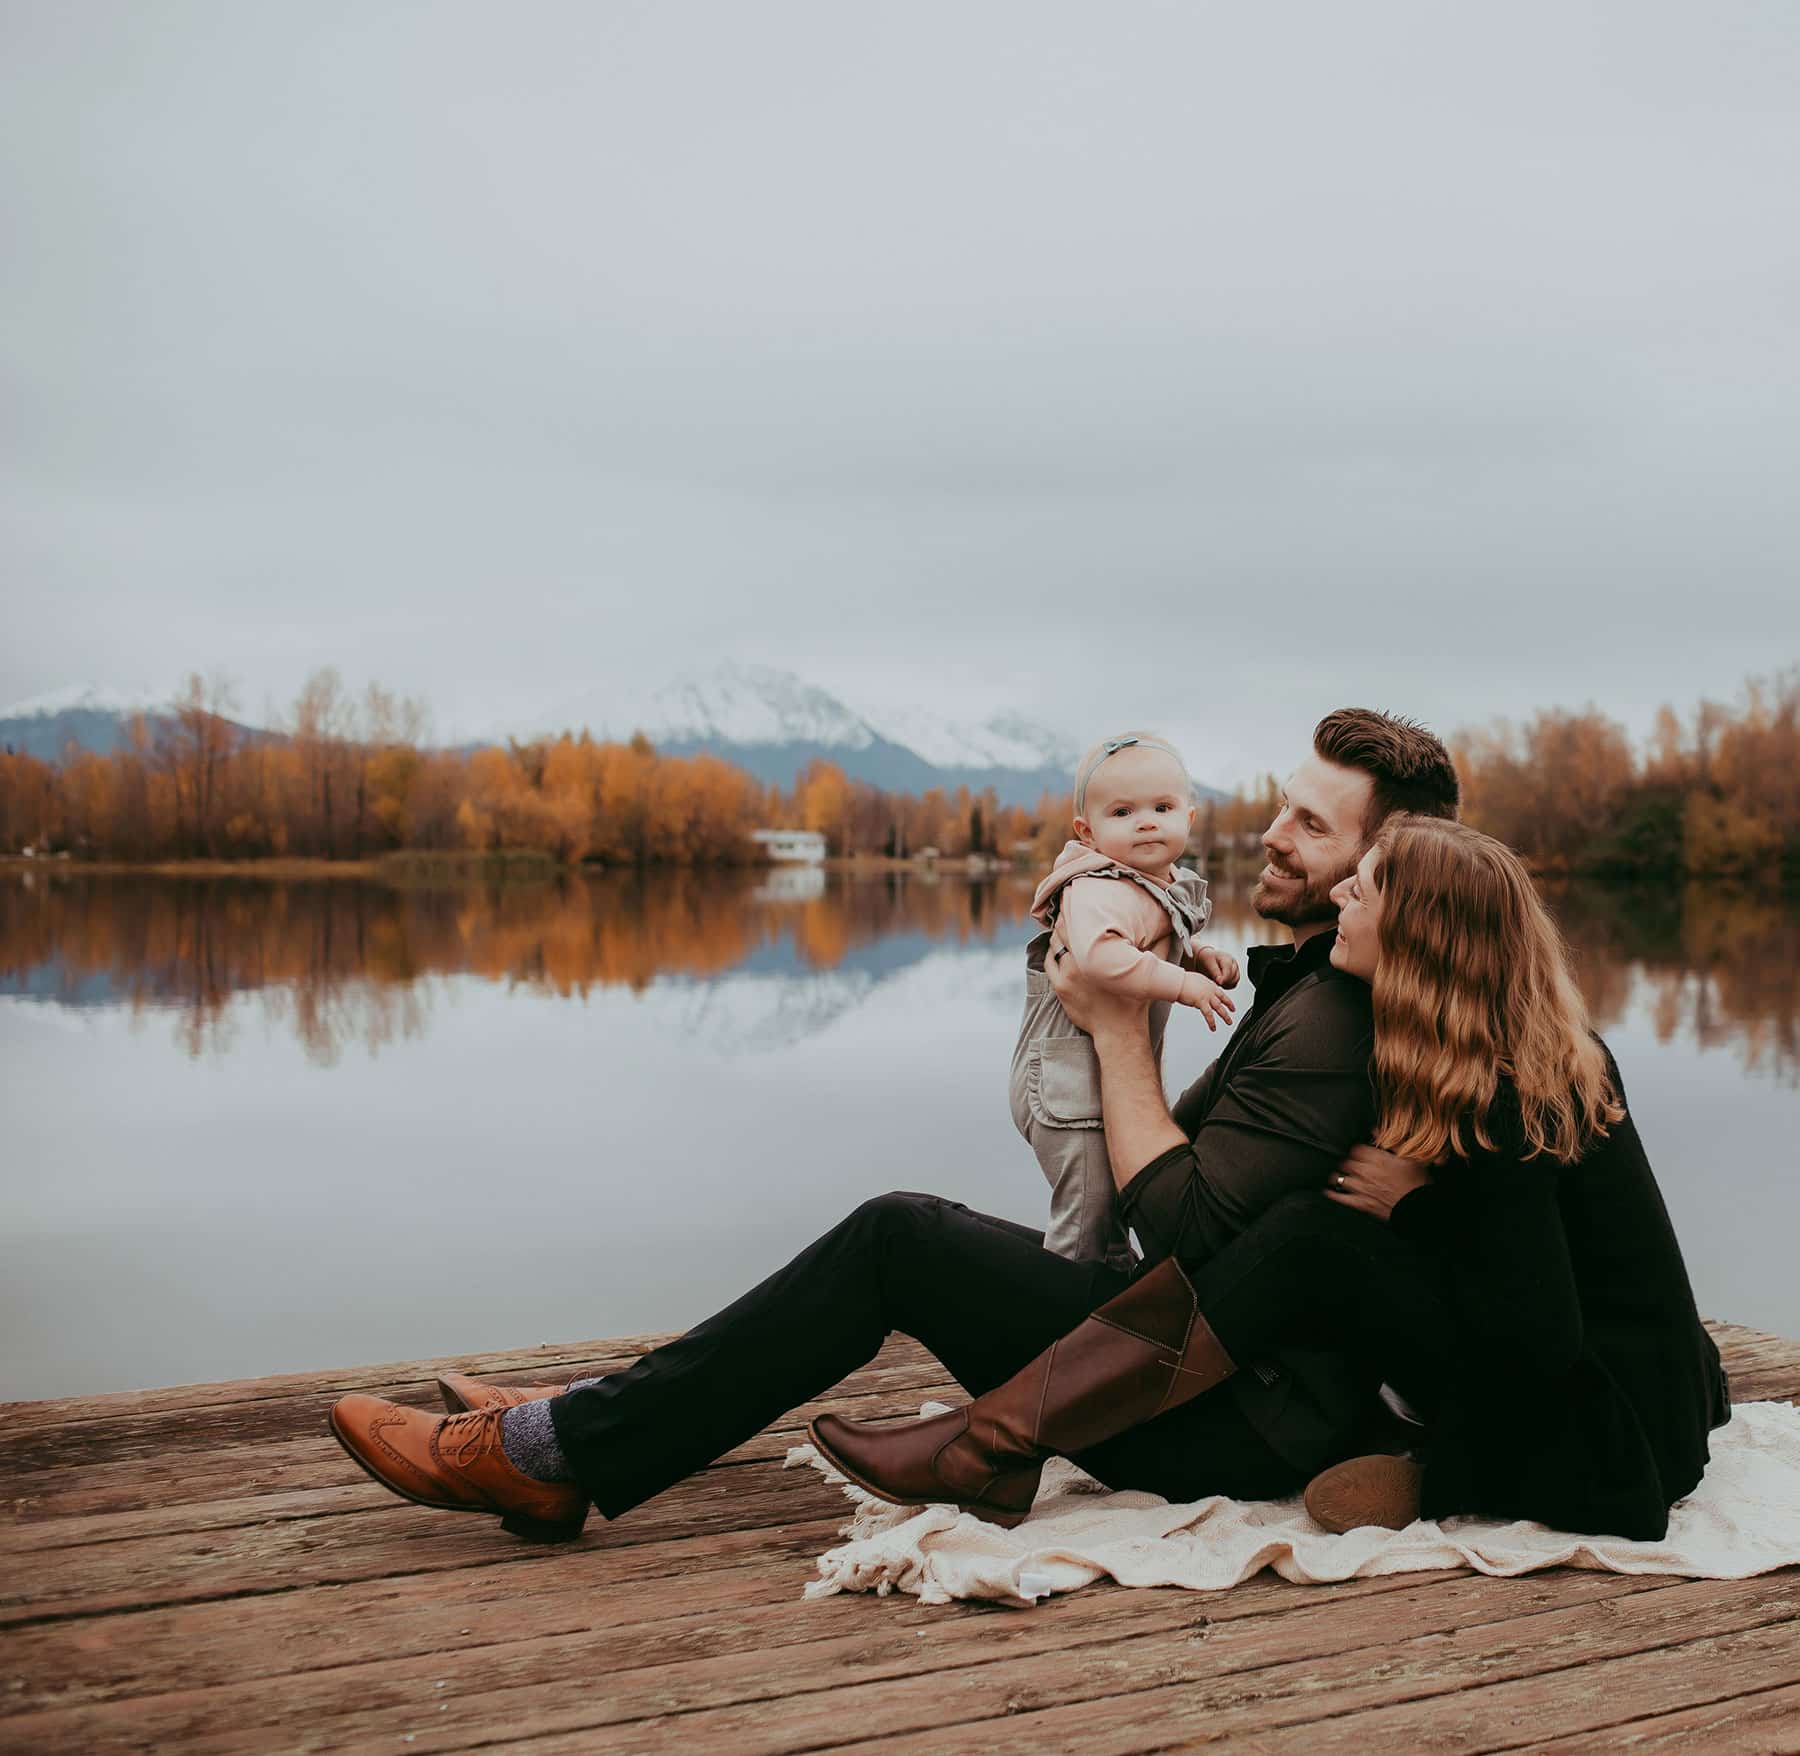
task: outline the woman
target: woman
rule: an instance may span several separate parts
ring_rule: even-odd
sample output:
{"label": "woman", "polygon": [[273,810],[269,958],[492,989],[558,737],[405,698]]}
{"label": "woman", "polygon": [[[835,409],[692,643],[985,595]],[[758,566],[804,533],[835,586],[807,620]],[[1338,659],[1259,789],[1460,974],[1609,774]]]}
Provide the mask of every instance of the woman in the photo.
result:
{"label": "woman", "polygon": [[[1571,1531],[1660,1539],[1672,1504],[1697,1486],[1708,1459],[1707,1433],[1730,1413],[1718,1354],[1700,1322],[1679,1249],[1608,1051],[1590,1032],[1560,937],[1519,860],[1500,843],[1451,821],[1395,818],[1334,897],[1340,909],[1334,965],[1373,984],[1379,1124],[1375,1144],[1356,1150],[1333,1179],[1329,1206],[1309,1196],[1283,1202],[1192,1276],[1212,1371],[1288,1342],[1340,1346],[1359,1356],[1429,1420],[1422,1463],[1365,1457],[1327,1471],[1310,1486],[1307,1506],[1329,1529],[1460,1514],[1531,1518]],[[1026,1504],[1047,1435],[1031,1429],[1029,1380],[936,1420],[877,1430],[827,1416],[814,1423],[819,1447],[847,1474],[888,1499]]]}

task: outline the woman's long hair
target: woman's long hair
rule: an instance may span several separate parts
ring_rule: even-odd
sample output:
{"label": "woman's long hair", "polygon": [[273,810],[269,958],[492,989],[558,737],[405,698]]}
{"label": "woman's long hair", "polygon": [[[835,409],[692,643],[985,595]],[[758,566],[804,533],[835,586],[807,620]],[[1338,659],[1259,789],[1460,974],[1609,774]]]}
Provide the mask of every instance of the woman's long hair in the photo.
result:
{"label": "woman's long hair", "polygon": [[1564,1165],[1575,1161],[1622,1116],[1600,1043],[1589,1033],[1586,1006],[1571,973],[1563,940],[1518,857],[1501,842],[1453,821],[1406,816],[1393,818],[1376,841],[1381,855],[1374,876],[1383,903],[1378,932],[1380,957],[1373,984],[1379,1147],[1426,1162],[1496,1147],[1487,1125],[1501,1078],[1513,1081],[1522,1114],[1526,1158],[1546,1154]]}

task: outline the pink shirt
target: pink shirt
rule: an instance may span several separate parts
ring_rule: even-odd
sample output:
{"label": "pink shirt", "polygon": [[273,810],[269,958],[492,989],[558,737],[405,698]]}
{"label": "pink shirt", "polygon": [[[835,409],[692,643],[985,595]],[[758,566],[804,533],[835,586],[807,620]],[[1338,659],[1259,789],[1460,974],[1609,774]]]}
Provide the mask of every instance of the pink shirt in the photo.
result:
{"label": "pink shirt", "polygon": [[1047,917],[1050,901],[1060,893],[1058,912],[1059,935],[1082,972],[1138,998],[1196,1004],[1212,986],[1204,976],[1181,969],[1157,953],[1159,947],[1173,948],[1174,931],[1168,912],[1138,884],[1128,879],[1093,874],[1118,862],[1072,839],[1065,846],[1035,894],[1031,913],[1041,921]]}

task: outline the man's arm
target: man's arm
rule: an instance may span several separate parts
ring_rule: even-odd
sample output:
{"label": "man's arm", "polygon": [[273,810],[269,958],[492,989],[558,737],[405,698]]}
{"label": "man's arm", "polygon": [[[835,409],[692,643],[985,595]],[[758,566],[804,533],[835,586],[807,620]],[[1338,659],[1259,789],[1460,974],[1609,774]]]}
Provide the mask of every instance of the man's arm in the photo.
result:
{"label": "man's arm", "polygon": [[[1351,1146],[1366,1138],[1374,1120],[1365,1021],[1320,992],[1251,1054],[1238,1061],[1192,1140],[1168,1143],[1135,1173],[1118,1178],[1120,1213],[1152,1260],[1173,1254],[1189,1265],[1208,1259],[1284,1195],[1324,1190],[1328,1178]],[[1110,1074],[1102,1057],[1103,1098]]]}
{"label": "man's arm", "polygon": [[1123,1190],[1142,1168],[1172,1148],[1188,1145],[1186,1134],[1171,1117],[1143,1018],[1139,1013],[1133,1028],[1120,1020],[1106,1020],[1094,1039],[1101,1070],[1101,1099],[1105,1135],[1116,1187]]}
{"label": "man's arm", "polygon": [[[1205,1260],[1249,1225],[1260,1212],[1288,1193],[1321,1190],[1351,1146],[1369,1137],[1374,1117],[1368,1067],[1372,1044],[1367,991],[1337,983],[1324,983],[1284,1004],[1285,1021],[1236,1064],[1191,1141],[1169,1112],[1149,1044],[1145,1008],[1083,977],[1052,951],[1051,980],[1071,1019],[1092,1036],[1101,1070],[1102,1115],[1121,1215],[1152,1261],[1174,1254],[1188,1264]],[[1184,1112],[1193,1113],[1192,1090],[1181,1101]]]}
{"label": "man's arm", "polygon": [[1185,1137],[1191,1140],[1208,1108],[1212,1087],[1220,1065],[1221,1057],[1214,1059],[1192,1084],[1178,1096],[1171,1108],[1172,1119]]}
{"label": "man's arm", "polygon": [[1142,1166],[1174,1145],[1186,1144],[1187,1136],[1170,1116],[1148,1034],[1148,1009],[1144,1002],[1093,976],[1060,943],[1064,928],[1060,922],[1045,968],[1068,1017],[1093,1039],[1101,1071],[1102,1116],[1115,1185],[1121,1189]]}

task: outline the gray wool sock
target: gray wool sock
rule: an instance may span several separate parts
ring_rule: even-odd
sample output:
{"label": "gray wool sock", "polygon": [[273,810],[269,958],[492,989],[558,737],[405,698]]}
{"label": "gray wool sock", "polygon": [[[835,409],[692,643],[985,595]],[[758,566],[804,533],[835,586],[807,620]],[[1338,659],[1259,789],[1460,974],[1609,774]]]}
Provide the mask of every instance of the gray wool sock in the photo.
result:
{"label": "gray wool sock", "polygon": [[521,1473],[538,1481],[562,1483],[572,1482],[575,1478],[557,1439],[549,1399],[521,1403],[505,1412],[502,1423],[502,1445],[509,1463]]}

